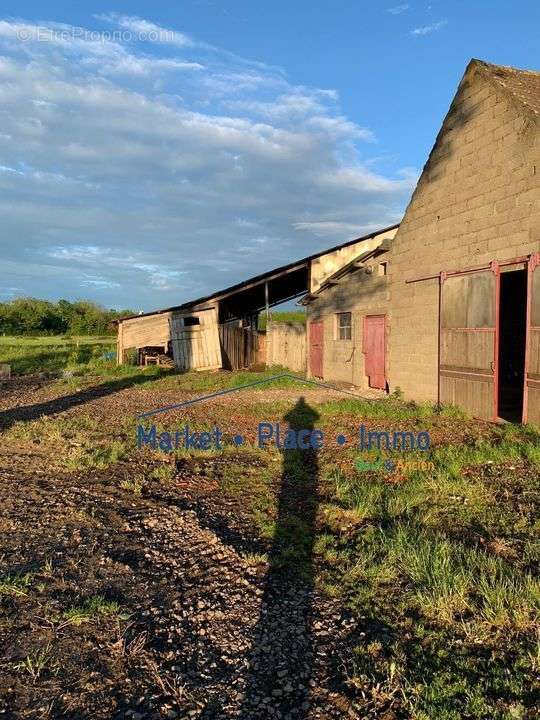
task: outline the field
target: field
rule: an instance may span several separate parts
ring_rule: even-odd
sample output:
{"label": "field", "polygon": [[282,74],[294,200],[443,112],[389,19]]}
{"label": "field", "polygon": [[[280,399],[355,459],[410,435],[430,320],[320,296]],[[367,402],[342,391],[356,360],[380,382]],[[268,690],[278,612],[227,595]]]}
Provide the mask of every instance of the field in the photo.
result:
{"label": "field", "polygon": [[112,336],[84,336],[78,337],[56,336],[40,336],[36,337],[14,336],[0,336],[0,364],[5,363],[10,365],[12,374],[22,374],[62,370],[72,365],[79,365],[88,361],[101,358],[105,352],[113,352],[116,347],[116,338]]}
{"label": "field", "polygon": [[[540,435],[531,428],[477,422],[453,410],[401,402],[397,397],[371,401],[286,378],[245,389],[241,386],[271,378],[279,369],[257,373],[175,373],[159,368],[120,367],[95,356],[58,379],[31,375],[6,382],[0,387],[0,648],[0,717],[93,719],[250,718],[358,718],[437,720],[537,718],[540,667],[539,582]],[[178,448],[169,453],[137,442],[138,415],[208,395],[214,397],[140,420],[148,439],[153,423],[164,448],[168,431],[222,432],[221,448]],[[367,431],[429,432],[430,450],[358,450],[354,442],[361,424]],[[323,431],[323,447],[257,447],[259,422],[286,429]]]}

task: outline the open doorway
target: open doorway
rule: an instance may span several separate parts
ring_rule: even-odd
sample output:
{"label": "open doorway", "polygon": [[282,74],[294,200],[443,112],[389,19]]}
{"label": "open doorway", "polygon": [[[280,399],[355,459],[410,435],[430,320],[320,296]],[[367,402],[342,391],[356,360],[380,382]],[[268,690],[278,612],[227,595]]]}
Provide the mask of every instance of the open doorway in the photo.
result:
{"label": "open doorway", "polygon": [[527,296],[527,274],[526,269],[502,273],[500,277],[499,351],[498,359],[499,365],[498,410],[499,417],[510,422],[521,422],[523,413],[523,398],[525,363]]}

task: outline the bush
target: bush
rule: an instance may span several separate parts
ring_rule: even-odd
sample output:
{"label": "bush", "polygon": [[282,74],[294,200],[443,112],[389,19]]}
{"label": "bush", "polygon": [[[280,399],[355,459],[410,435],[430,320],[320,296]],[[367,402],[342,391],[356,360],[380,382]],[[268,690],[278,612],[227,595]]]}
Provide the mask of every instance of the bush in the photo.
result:
{"label": "bush", "polygon": [[32,298],[18,298],[11,301],[0,304],[0,333],[11,335],[53,335],[57,334],[76,335],[103,335],[116,333],[111,321],[124,315],[133,314],[130,310],[117,311],[104,308],[99,305],[89,301],[82,301],[70,302],[66,300],[60,300],[56,303]]}

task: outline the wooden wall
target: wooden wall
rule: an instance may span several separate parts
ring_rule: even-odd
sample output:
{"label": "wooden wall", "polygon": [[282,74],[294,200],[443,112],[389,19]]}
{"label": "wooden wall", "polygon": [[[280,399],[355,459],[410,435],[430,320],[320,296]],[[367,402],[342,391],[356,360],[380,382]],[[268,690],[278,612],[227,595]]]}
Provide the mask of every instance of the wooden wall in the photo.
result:
{"label": "wooden wall", "polygon": [[122,364],[125,360],[124,354],[127,349],[134,348],[162,346],[166,352],[168,343],[170,339],[170,332],[169,321],[173,314],[172,312],[137,317],[121,321],[118,326],[117,351],[117,360],[118,364]]}
{"label": "wooden wall", "polygon": [[247,368],[254,364],[258,361],[258,335],[254,327],[241,327],[238,321],[222,323],[219,327],[219,337],[221,346],[222,362],[222,368],[229,370]]}
{"label": "wooden wall", "polygon": [[[175,366],[180,370],[184,371],[192,369],[217,369],[221,367],[221,356],[217,317],[217,312],[215,308],[210,308],[205,310],[195,311],[181,316],[174,314],[170,319],[170,332],[173,355]],[[188,324],[189,320],[194,318],[198,320],[200,324]]]}
{"label": "wooden wall", "polygon": [[306,372],[306,328],[304,323],[279,323],[270,321],[267,326],[266,339],[267,356],[266,363],[268,366],[279,365],[297,372]]}

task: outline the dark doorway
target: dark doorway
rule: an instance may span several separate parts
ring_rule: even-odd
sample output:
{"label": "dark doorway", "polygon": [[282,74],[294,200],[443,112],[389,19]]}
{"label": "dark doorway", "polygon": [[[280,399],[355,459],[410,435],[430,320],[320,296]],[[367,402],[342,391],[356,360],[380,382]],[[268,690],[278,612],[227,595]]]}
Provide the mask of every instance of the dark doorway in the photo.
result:
{"label": "dark doorway", "polygon": [[498,360],[499,364],[498,413],[500,418],[512,422],[521,422],[523,413],[523,402],[525,359],[526,330],[527,286],[527,270],[520,270],[503,273],[500,278],[499,352]]}

